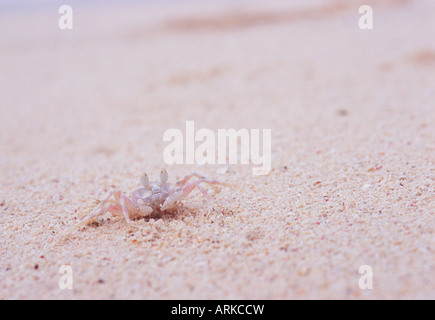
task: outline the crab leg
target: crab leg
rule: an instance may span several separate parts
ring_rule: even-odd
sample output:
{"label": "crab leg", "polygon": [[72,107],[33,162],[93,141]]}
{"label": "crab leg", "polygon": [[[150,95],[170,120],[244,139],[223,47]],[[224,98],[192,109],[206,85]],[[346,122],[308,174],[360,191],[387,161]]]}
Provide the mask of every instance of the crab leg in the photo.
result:
{"label": "crab leg", "polygon": [[131,215],[135,216],[139,215],[139,210],[137,207],[126,195],[122,194],[120,198],[121,199],[121,203],[122,211],[126,220],[128,223],[132,223],[133,222],[130,217]]}
{"label": "crab leg", "polygon": [[93,212],[97,211],[97,209],[102,207],[106,202],[108,202],[111,197],[114,196],[116,200],[120,200],[119,199],[121,192],[117,190],[114,190],[110,192],[106,198],[100,201],[98,205],[94,208]]}
{"label": "crab leg", "polygon": [[217,180],[209,179],[208,179],[205,177],[196,173],[191,173],[193,174],[186,175],[182,180],[177,182],[176,185],[180,187],[181,187],[185,186],[192,177],[196,177],[200,179],[198,182],[204,182],[210,184],[214,184],[227,185],[226,183],[223,183]]}
{"label": "crab leg", "polygon": [[113,204],[105,207],[100,208],[100,209],[93,212],[88,216],[82,220],[77,224],[70,228],[64,235],[65,236],[69,235],[72,231],[94,220],[98,217],[107,212],[109,212],[116,215],[121,213],[122,210],[121,205],[117,204]]}
{"label": "crab leg", "polygon": [[184,186],[192,177],[196,177],[201,179],[205,179],[207,178],[203,176],[196,173],[192,173],[188,175],[187,175],[181,180],[177,182],[176,183],[177,186]]}
{"label": "crab leg", "polygon": [[100,215],[107,211],[116,211],[115,206],[116,208],[116,205],[112,205],[104,207],[101,206],[105,205],[114,194],[115,198],[119,198],[120,191],[114,190],[109,193],[107,197],[99,202],[99,203],[94,209],[91,214],[80,222],[79,222],[78,226],[82,225],[94,219]]}
{"label": "crab leg", "polygon": [[117,204],[113,204],[108,206],[100,208],[100,209],[94,212],[84,219],[77,224],[74,228],[79,227],[90,222],[94,220],[98,217],[107,212],[108,212],[115,215],[120,214],[122,210],[121,205]]}
{"label": "crab leg", "polygon": [[208,193],[206,191],[198,182],[194,181],[194,182],[187,183],[182,189],[181,198],[182,199],[187,197],[193,190],[196,187],[200,190],[202,194],[206,197],[208,201],[210,201],[212,200]]}

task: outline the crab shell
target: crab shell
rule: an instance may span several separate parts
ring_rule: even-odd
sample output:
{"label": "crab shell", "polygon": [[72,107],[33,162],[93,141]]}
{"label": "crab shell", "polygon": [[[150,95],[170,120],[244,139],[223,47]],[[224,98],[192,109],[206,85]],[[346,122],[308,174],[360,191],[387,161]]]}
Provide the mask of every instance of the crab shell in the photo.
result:
{"label": "crab shell", "polygon": [[138,207],[145,206],[151,207],[155,211],[160,210],[169,196],[171,192],[169,183],[159,184],[155,183],[151,183],[149,188],[142,187],[137,189],[131,194],[131,198],[132,202],[136,204]]}

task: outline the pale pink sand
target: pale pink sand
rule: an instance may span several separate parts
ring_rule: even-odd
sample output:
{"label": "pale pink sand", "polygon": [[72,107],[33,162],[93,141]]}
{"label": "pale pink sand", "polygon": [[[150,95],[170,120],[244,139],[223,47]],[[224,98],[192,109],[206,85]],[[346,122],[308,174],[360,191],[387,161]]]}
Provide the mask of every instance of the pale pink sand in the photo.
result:
{"label": "pale pink sand", "polygon": [[[183,2],[183,6],[172,4],[134,5],[74,6],[74,31],[59,31],[57,5],[38,10],[0,14],[0,231],[0,299],[174,298],[190,299],[387,298],[435,298],[435,199],[434,195],[435,163],[435,10],[433,1],[373,1],[375,30],[362,31],[357,26],[359,1],[325,2],[313,1],[292,5],[277,1],[252,4],[228,2],[211,5]],[[114,186],[127,192],[138,186],[138,176],[145,170],[155,180],[161,167],[167,167],[172,182],[193,171],[233,184],[233,189],[223,189],[209,205],[198,192],[185,200],[179,212],[136,222],[143,230],[128,226],[123,219],[106,215],[102,222],[74,232],[70,238],[59,241],[60,235],[85,216]],[[268,176],[253,177],[250,166],[166,166],[163,161],[163,132],[169,128],[184,128],[186,120],[194,120],[197,128],[272,128],[272,171]],[[73,267],[73,290],[59,290],[59,268],[63,265]],[[373,271],[373,290],[359,289],[359,266],[370,265]]]}

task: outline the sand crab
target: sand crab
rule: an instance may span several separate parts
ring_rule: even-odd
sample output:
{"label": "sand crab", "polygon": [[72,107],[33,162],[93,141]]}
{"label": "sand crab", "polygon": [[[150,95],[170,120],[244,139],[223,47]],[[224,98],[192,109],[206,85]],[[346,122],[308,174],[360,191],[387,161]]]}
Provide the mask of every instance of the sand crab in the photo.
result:
{"label": "sand crab", "polygon": [[[164,211],[174,208],[180,200],[186,198],[196,187],[209,201],[211,198],[207,192],[199,183],[207,183],[213,185],[228,185],[219,181],[208,179],[201,175],[194,173],[187,175],[181,180],[175,183],[173,189],[168,182],[168,172],[163,168],[160,173],[160,182],[150,182],[147,173],[143,174],[140,179],[142,186],[133,191],[129,197],[122,192],[117,190],[111,191],[107,197],[98,204],[90,215],[77,224],[74,228],[82,226],[93,221],[98,217],[107,212],[117,215],[123,215],[127,222],[131,223],[133,219],[147,216],[156,211]],[[198,180],[191,181],[195,176]]]}

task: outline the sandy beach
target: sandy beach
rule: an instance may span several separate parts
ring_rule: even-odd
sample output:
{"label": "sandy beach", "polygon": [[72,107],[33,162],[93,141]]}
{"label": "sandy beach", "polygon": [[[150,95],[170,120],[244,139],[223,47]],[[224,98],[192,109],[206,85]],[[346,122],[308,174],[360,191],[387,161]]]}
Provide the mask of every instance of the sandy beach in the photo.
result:
{"label": "sandy beach", "polygon": [[[54,1],[29,7],[0,4],[0,295],[0,299],[435,299],[435,4],[432,0],[346,1],[176,1],[97,4],[73,3],[73,30],[60,30],[58,23],[60,2]],[[194,121],[196,129],[271,129],[271,171],[264,175],[252,175],[253,164],[166,164],[162,155],[169,142],[162,140],[166,129],[186,130],[186,121]],[[93,223],[63,235],[91,212],[114,189],[128,194],[140,186],[139,176],[146,172],[152,181],[158,181],[161,168],[167,168],[171,184],[193,172],[230,184],[216,189],[204,183],[213,200],[209,202],[197,189],[169,212],[156,212],[129,225],[122,216],[104,214]],[[368,3],[373,9],[373,29],[359,29],[360,7]],[[372,273],[372,288],[361,288],[361,266],[368,266]],[[72,274],[71,289],[61,287],[65,265]]]}

